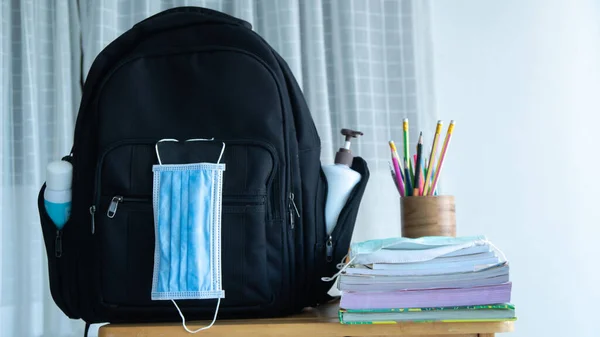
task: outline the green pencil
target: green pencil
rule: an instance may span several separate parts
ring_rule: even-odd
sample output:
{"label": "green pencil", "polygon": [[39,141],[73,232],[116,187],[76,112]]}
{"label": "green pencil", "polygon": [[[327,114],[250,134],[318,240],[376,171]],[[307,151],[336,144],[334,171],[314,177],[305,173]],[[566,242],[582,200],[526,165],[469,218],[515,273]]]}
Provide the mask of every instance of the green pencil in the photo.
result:
{"label": "green pencil", "polygon": [[414,180],[414,174],[411,157],[410,158],[409,145],[409,127],[408,118],[404,118],[403,122],[403,126],[404,148],[404,156],[409,165],[408,168],[408,172],[409,170],[411,180]]}

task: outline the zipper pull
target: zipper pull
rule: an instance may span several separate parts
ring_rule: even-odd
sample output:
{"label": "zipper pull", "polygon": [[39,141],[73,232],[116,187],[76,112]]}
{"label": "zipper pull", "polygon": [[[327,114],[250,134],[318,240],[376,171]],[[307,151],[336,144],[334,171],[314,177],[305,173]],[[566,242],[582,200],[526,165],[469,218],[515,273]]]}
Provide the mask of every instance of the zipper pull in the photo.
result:
{"label": "zipper pull", "polygon": [[95,232],[95,215],[96,207],[97,206],[94,205],[90,206],[89,210],[91,217],[91,233],[94,234]]}
{"label": "zipper pull", "polygon": [[294,194],[292,193],[291,192],[289,197],[290,199],[289,209],[290,217],[290,223],[291,229],[295,229],[295,225],[294,212],[292,212],[292,205],[297,217],[299,218],[300,216],[299,212],[294,200]]}
{"label": "zipper pull", "polygon": [[117,208],[119,203],[123,201],[123,197],[121,196],[114,196],[112,199],[112,200],[107,211],[107,217],[110,218],[114,218],[114,217],[116,214]]}
{"label": "zipper pull", "polygon": [[293,193],[290,193],[290,196],[291,202],[294,208],[296,214],[298,218],[300,218],[300,214],[298,209],[295,203],[294,198],[295,197]]}
{"label": "zipper pull", "polygon": [[333,259],[333,247],[332,236],[330,235],[326,243],[326,260],[327,262],[331,262]]}
{"label": "zipper pull", "polygon": [[57,232],[55,240],[55,257],[60,258],[62,255],[63,250],[62,249],[62,231],[58,230],[57,231]]}

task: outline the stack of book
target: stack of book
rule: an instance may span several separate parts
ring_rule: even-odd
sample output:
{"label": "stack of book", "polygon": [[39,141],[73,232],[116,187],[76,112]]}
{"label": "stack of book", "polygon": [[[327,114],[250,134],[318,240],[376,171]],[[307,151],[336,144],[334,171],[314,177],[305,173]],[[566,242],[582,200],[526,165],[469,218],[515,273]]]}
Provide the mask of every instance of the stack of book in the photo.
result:
{"label": "stack of book", "polygon": [[[363,264],[352,263],[340,276],[338,287],[342,294],[339,314],[340,322],[344,324],[375,324],[411,321],[429,322],[434,321],[470,322],[477,321],[503,321],[515,319],[515,308],[510,302],[512,285],[509,279],[509,265],[505,259],[499,257],[486,240],[430,259],[422,258],[417,262],[389,263],[391,255],[403,253],[401,247],[390,250],[388,255],[383,249],[368,256],[362,256]],[[416,250],[412,247],[408,247],[407,252],[424,256],[433,256],[424,250]]]}

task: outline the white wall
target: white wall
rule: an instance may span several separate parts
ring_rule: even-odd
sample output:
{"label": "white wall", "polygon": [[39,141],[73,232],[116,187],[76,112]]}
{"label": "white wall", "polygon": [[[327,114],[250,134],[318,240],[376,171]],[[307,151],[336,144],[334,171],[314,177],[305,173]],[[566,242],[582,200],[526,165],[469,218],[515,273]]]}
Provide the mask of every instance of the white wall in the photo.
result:
{"label": "white wall", "polygon": [[432,13],[435,75],[436,108],[440,117],[446,121],[455,119],[457,124],[443,173],[444,191],[457,196],[458,230],[460,235],[485,234],[504,251],[511,262],[511,276],[513,283],[513,300],[517,309],[516,332],[509,336],[598,336],[598,305],[600,299],[600,182],[598,178],[600,126],[600,1],[529,1],[433,0]]}

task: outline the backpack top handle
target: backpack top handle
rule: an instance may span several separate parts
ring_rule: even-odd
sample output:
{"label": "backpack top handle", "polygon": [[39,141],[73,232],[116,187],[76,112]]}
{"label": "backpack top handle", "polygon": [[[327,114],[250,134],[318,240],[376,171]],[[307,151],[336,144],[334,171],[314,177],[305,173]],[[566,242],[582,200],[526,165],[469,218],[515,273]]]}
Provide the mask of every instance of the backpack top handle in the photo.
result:
{"label": "backpack top handle", "polygon": [[134,25],[134,28],[139,28],[144,30],[149,29],[158,29],[154,27],[161,27],[165,21],[170,21],[172,26],[172,17],[177,16],[177,22],[183,25],[205,22],[211,22],[238,25],[251,30],[252,26],[249,22],[218,11],[201,7],[185,6],[183,7],[177,7],[165,10],[149,17],[141,21]]}

